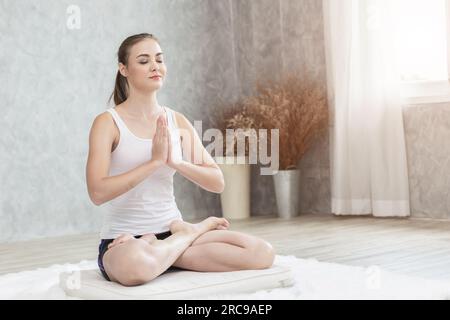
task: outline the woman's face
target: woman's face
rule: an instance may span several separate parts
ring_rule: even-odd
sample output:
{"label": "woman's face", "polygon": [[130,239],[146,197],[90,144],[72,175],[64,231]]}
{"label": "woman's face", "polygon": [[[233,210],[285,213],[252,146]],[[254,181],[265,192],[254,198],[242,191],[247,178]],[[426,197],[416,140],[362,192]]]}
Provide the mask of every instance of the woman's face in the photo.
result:
{"label": "woman's face", "polygon": [[[119,69],[122,75],[126,77],[130,86],[141,92],[149,92],[157,90],[162,86],[167,71],[160,46],[154,39],[144,39],[131,47],[129,54],[127,67],[120,63],[119,64]],[[157,75],[161,77],[158,78],[151,78]]]}

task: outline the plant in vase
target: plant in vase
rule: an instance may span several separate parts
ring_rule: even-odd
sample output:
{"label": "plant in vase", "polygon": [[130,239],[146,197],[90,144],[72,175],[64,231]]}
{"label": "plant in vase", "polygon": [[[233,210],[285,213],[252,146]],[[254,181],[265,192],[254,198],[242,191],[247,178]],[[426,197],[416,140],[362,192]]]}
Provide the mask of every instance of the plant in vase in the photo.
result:
{"label": "plant in vase", "polygon": [[327,128],[328,120],[328,112],[325,86],[302,80],[294,75],[287,75],[278,83],[265,81],[264,86],[257,82],[255,95],[246,99],[244,105],[247,112],[252,115],[259,128],[272,129],[279,129],[279,172],[273,176],[279,217],[289,218],[298,215],[299,209],[299,190],[300,174],[298,168],[299,161],[309,149],[320,131]]}

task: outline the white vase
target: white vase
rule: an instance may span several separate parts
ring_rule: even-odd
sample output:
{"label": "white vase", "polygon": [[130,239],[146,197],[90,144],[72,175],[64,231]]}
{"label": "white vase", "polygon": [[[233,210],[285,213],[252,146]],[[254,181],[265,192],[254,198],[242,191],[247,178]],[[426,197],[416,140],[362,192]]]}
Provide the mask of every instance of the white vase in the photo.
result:
{"label": "white vase", "polygon": [[[247,158],[243,157],[215,157],[216,161],[223,173],[225,182],[225,188],[221,195],[222,214],[225,219],[235,220],[246,219],[250,217],[250,178],[251,168]],[[239,164],[238,160],[244,162],[244,164]]]}
{"label": "white vase", "polygon": [[278,212],[278,217],[288,219],[297,216],[299,213],[299,187],[300,171],[297,169],[293,170],[279,170],[277,174],[273,175],[277,206]]}

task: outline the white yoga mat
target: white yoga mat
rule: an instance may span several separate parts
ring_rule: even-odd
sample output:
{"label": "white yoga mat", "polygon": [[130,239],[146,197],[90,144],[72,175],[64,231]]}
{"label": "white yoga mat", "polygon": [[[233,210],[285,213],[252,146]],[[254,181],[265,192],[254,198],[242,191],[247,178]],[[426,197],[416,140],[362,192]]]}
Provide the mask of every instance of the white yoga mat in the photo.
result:
{"label": "white yoga mat", "polygon": [[[246,293],[232,294],[228,293],[212,294],[206,299],[252,299],[256,300],[263,299],[450,299],[450,282],[446,280],[420,278],[393,273],[379,268],[375,266],[367,268],[320,262],[313,259],[300,259],[293,256],[276,256],[275,264],[290,267],[292,272],[294,281],[293,286],[268,290],[259,290],[253,293]],[[67,295],[59,285],[59,279],[62,272],[70,272],[80,270],[97,270],[96,261],[83,261],[77,264],[54,265],[50,267],[0,276],[0,299],[78,299]]]}

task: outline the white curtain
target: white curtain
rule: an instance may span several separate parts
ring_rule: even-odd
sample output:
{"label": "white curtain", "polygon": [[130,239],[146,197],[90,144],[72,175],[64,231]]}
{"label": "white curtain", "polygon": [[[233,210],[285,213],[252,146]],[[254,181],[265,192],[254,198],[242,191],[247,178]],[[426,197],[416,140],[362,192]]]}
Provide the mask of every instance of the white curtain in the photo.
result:
{"label": "white curtain", "polygon": [[395,28],[396,0],[323,0],[328,83],[333,118],[331,137],[332,212],[337,215],[356,215],[371,214],[382,217],[391,216],[410,216],[407,162],[400,91],[400,77],[396,69],[397,58],[395,44]]}

